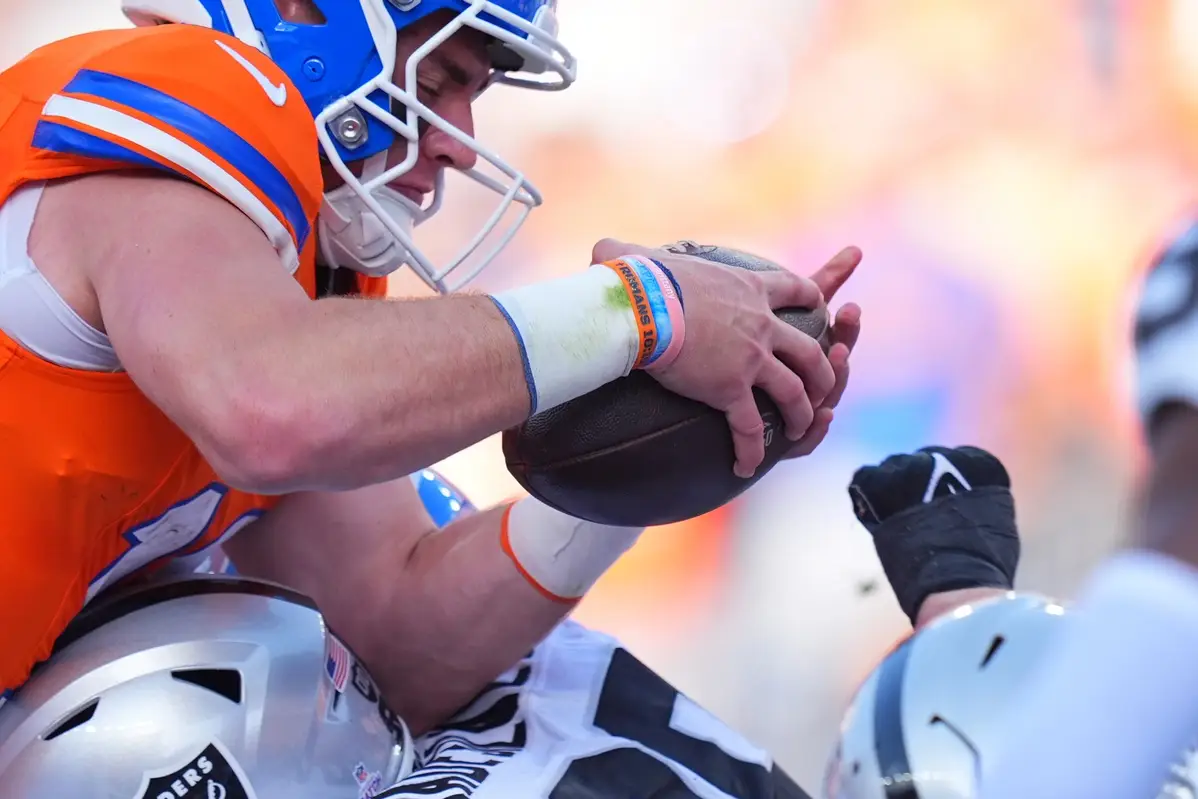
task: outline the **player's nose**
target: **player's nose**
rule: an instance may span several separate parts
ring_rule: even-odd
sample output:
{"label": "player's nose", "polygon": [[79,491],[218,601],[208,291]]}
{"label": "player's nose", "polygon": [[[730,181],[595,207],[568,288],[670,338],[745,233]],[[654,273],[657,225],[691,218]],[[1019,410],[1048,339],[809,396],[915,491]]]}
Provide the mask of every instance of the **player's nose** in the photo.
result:
{"label": "player's nose", "polygon": [[[477,162],[478,154],[473,147],[448,131],[434,125],[429,125],[421,139],[421,149],[424,156],[436,162],[439,167],[461,170],[467,170],[473,168]],[[441,117],[451,126],[462,134],[462,138],[473,140],[474,132],[474,124],[470,101],[464,98],[459,102],[445,103],[444,107],[437,109]]]}

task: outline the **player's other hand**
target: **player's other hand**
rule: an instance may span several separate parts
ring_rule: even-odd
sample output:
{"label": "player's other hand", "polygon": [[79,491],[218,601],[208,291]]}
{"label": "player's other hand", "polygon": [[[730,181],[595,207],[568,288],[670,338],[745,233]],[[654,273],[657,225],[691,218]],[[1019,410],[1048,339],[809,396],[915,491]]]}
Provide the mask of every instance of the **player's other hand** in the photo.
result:
{"label": "player's other hand", "polygon": [[853,476],[848,489],[856,517],[872,535],[880,561],[904,611],[915,624],[922,602],[932,594],[978,588],[1011,589],[1021,552],[1009,476],[1002,462],[995,455],[974,446],[955,447],[926,447],[913,453],[893,455],[878,465],[861,467]]}
{"label": "player's other hand", "polygon": [[[724,412],[731,428],[736,458],[735,474],[749,478],[765,458],[764,424],[751,391],[756,386],[766,391],[778,405],[785,422],[787,436],[797,442],[810,430],[817,410],[843,390],[843,380],[815,340],[778,319],[772,310],[787,307],[825,307],[827,299],[817,281],[784,271],[756,272],[724,266],[693,256],[606,239],[595,245],[591,259],[597,263],[629,255],[650,256],[668,267],[679,284],[686,310],[686,341],[674,363],[651,374],[671,391],[707,404]],[[858,249],[846,248],[821,270],[840,276],[834,285],[843,283],[862,259]]]}

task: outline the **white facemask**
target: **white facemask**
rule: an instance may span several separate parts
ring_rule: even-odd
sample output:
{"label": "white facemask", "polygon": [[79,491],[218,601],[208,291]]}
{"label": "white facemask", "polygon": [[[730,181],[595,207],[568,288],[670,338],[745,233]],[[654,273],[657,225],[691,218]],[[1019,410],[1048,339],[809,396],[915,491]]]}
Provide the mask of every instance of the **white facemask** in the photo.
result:
{"label": "white facemask", "polygon": [[[325,157],[345,184],[326,194],[318,222],[322,254],[327,266],[348,268],[372,276],[384,276],[407,264],[428,286],[441,293],[457,290],[478,274],[510,241],[531,210],[542,202],[542,195],[519,170],[471,136],[442,118],[393,81],[395,66],[396,31],[382,0],[362,0],[384,66],[379,75],[350,95],[324,109],[315,119]],[[498,205],[479,230],[447,263],[437,265],[413,242],[413,229],[441,209],[445,180],[440,176],[430,202],[422,208],[388,186],[415,167],[418,160],[421,123],[444,133],[468,147],[500,177],[496,179],[474,167],[461,174],[499,196]],[[476,0],[418,48],[404,64],[403,84],[415,87],[419,62],[458,31],[468,27],[485,33],[523,61],[523,73],[553,73],[544,81],[498,72],[493,82],[544,90],[560,90],[574,82],[576,61],[555,38],[557,24],[551,4],[543,7],[531,23],[487,0]],[[377,119],[408,142],[406,157],[399,163],[386,168],[386,152],[367,158],[361,176],[356,176],[338,153],[337,142],[347,146],[347,137],[363,129],[363,115]],[[370,93],[381,90],[406,111],[403,121],[367,98]],[[482,17],[486,14],[522,31],[520,36]]]}

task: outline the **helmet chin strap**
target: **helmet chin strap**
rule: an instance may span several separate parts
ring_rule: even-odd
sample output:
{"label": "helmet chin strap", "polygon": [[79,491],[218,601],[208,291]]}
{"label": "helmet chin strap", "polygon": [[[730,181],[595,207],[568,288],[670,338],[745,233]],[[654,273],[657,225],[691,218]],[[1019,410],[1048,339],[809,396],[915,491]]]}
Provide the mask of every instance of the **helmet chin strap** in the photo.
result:
{"label": "helmet chin strap", "polygon": [[[386,276],[407,263],[410,256],[407,248],[384,224],[362,199],[355,187],[347,183],[324,195],[318,221],[318,238],[324,265],[330,268],[347,268],[372,277]],[[400,225],[410,238],[415,221],[410,201],[389,187],[380,187],[371,194],[391,219]],[[365,160],[359,184],[367,182],[382,174],[386,170],[387,152],[382,152]]]}

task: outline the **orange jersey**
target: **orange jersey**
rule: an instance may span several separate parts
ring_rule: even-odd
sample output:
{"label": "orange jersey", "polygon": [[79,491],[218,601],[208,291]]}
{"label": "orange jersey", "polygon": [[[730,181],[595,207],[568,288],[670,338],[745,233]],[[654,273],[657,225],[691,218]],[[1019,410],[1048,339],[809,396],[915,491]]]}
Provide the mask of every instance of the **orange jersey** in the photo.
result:
{"label": "orange jersey", "polygon": [[[46,657],[64,627],[93,595],[122,578],[175,554],[194,553],[219,541],[271,508],[275,498],[248,494],[225,487],[188,438],[145,398],[126,374],[73,370],[42,360],[0,332],[0,506],[3,519],[0,548],[0,691],[20,686],[35,663]],[[45,46],[0,75],[0,203],[22,184],[107,170],[136,168],[161,170],[199,183],[228,199],[255,221],[273,243],[282,263],[313,294],[315,218],[323,191],[317,140],[311,114],[291,81],[266,56],[231,37],[200,27],[171,25],[85,34]],[[380,280],[362,286],[371,294],[382,293]]]}

